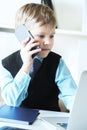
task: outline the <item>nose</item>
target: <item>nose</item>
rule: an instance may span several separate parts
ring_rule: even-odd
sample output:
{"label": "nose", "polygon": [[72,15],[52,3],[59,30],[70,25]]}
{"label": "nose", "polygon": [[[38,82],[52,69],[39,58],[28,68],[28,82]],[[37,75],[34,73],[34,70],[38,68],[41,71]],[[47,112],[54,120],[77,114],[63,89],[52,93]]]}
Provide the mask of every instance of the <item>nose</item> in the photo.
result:
{"label": "nose", "polygon": [[50,39],[49,38],[45,38],[44,41],[44,43],[45,45],[50,44]]}

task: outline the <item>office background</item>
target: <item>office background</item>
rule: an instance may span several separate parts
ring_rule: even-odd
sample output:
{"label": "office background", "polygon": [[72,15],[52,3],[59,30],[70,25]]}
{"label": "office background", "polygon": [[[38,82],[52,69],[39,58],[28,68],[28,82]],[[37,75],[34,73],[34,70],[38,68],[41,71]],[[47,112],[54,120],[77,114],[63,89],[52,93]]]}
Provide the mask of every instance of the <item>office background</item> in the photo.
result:
{"label": "office background", "polygon": [[[71,72],[74,79],[77,84],[79,83],[79,79],[81,74],[83,70],[87,70],[87,63],[86,59],[87,53],[87,0],[52,0],[53,8],[56,14],[58,24],[58,28],[56,30],[55,40],[55,44],[53,50],[54,51],[62,55],[65,61]],[[18,40],[16,38],[14,34],[14,30],[15,14],[18,8],[22,5],[26,3],[34,2],[37,3],[41,3],[41,0],[4,0],[0,2],[0,59],[1,59],[18,49],[20,48],[20,44]]]}

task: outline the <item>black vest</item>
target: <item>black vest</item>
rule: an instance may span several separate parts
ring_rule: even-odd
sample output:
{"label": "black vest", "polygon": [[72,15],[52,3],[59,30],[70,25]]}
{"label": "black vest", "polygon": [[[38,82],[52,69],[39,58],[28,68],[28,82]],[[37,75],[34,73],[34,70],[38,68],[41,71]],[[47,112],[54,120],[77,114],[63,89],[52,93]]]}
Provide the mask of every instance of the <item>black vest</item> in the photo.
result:
{"label": "black vest", "polygon": [[[22,102],[21,106],[23,107],[39,109],[48,110],[60,111],[58,104],[58,97],[59,91],[58,87],[55,83],[55,75],[57,67],[59,63],[59,61],[61,56],[57,54],[53,53],[55,52],[50,52],[48,56],[45,58],[44,59],[42,64],[40,68],[33,79],[31,79],[31,81],[29,85],[28,92],[28,97]],[[21,67],[23,63],[22,62],[20,55],[20,52],[18,51],[14,53],[2,60],[2,63],[4,67],[10,71],[13,76],[14,77],[17,73]]]}

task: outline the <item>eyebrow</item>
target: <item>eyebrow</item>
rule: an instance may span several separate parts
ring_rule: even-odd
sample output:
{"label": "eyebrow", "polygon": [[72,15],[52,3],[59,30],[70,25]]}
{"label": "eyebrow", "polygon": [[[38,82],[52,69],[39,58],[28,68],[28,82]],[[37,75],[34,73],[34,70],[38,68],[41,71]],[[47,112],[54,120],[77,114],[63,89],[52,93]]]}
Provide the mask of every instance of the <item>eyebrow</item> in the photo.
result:
{"label": "eyebrow", "polygon": [[[46,33],[44,32],[38,32],[37,35],[41,35],[39,34],[43,35]],[[53,32],[49,35],[55,34],[57,32]]]}

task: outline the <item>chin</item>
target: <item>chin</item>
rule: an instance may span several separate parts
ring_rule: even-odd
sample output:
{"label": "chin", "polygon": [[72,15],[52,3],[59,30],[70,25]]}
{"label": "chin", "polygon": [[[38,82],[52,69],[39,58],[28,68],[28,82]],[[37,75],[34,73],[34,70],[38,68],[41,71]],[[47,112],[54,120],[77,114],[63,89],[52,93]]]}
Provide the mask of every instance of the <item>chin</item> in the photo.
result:
{"label": "chin", "polygon": [[38,53],[38,56],[42,58],[46,58],[47,57],[49,53]]}

